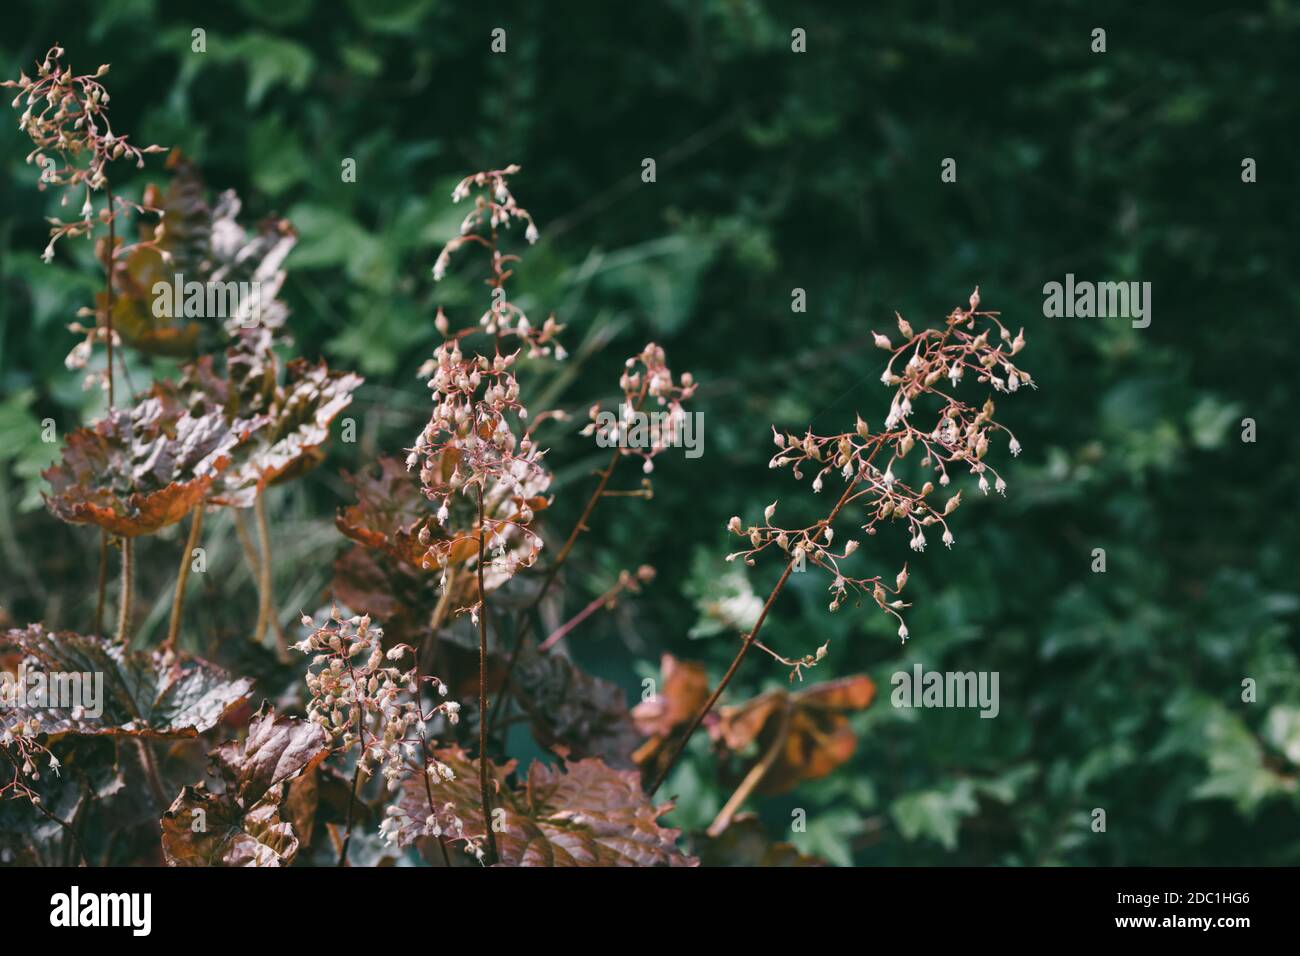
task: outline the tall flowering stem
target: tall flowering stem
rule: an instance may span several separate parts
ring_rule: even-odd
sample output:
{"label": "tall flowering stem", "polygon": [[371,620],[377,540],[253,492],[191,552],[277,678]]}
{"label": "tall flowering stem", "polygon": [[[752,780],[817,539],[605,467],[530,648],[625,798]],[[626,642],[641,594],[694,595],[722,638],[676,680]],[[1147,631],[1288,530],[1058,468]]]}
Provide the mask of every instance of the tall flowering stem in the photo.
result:
{"label": "tall flowering stem", "polygon": [[[313,656],[305,678],[311,698],[307,706],[308,718],[324,730],[339,754],[356,748],[357,756],[338,866],[346,865],[356,804],[362,782],[378,772],[391,792],[400,789],[418,755],[420,771],[434,782],[452,778],[450,769],[428,757],[425,735],[425,723],[438,714],[454,724],[458,720],[459,704],[446,700],[423,713],[419,696],[420,677],[415,665],[404,667],[399,664],[409,653],[414,660],[414,648],[401,643],[384,652],[382,627],[373,625],[368,614],[344,618],[335,606],[324,624],[317,626],[310,616],[304,615],[301,622],[311,633],[292,648]],[[448,691],[437,678],[424,678],[435,684],[442,696]]]}
{"label": "tall flowering stem", "polygon": [[[519,257],[501,252],[501,231],[522,222],[527,242],[535,242],[539,234],[530,214],[516,203],[506,178],[519,170],[514,165],[465,177],[452,193],[454,202],[472,198],[473,206],[461,224],[460,234],[445,245],[432,268],[435,281],[444,276],[454,253],[463,247],[477,245],[489,252],[491,303],[478,322],[492,341],[491,355],[461,351],[461,342],[476,330],[452,332],[447,318],[440,308],[434,323],[445,339],[421,370],[433,395],[434,411],[407,457],[407,468],[418,468],[423,493],[436,508],[434,520],[419,531],[426,567],[441,568],[443,594],[449,594],[455,566],[470,559],[476,563],[477,592],[472,602],[456,611],[469,614],[480,630],[479,693],[480,794],[487,831],[488,862],[496,862],[497,852],[492,822],[487,753],[489,714],[487,692],[488,594],[491,587],[499,586],[535,563],[544,541],[532,527],[536,511],[550,503],[541,495],[552,479],[543,462],[545,451],[537,447],[524,424],[528,417],[512,368],[526,347],[529,357],[552,354],[563,359],[564,351],[554,338],[562,328],[551,315],[538,327],[506,294],[506,284]],[[456,497],[474,496],[477,518],[467,529],[452,515]],[[512,337],[520,344],[512,351],[502,347]]]}
{"label": "tall flowering stem", "polygon": [[[847,559],[859,549],[859,538],[848,538],[836,551],[834,522],[849,507],[860,517],[859,531],[870,537],[885,523],[903,524],[914,552],[925,550],[927,529],[942,529],[941,540],[949,549],[956,542],[947,520],[962,502],[959,490],[939,502],[930,497],[963,470],[976,478],[979,491],[1006,493],[1005,479],[986,459],[993,437],[1004,432],[1013,457],[1022,447],[1010,430],[994,419],[995,405],[990,396],[977,408],[955,396],[957,385],[967,376],[999,393],[1013,393],[1034,384],[1030,375],[1011,361],[1024,345],[1023,329],[1014,336],[994,312],[979,311],[979,288],[971,294],[967,308],[952,310],[943,327],[915,332],[904,318],[896,316],[901,345],[876,331],[874,343],[892,356],[880,380],[895,389],[882,432],[874,432],[859,416],[853,431],[832,435],[772,433],[777,450],[769,464],[772,468],[790,467],[797,480],[810,471],[812,491],[819,494],[827,480],[843,480],[847,485],[828,515],[808,527],[785,527],[774,523],[777,501],[766,507],[762,522],[746,526],[739,516],[731,518],[727,529],[748,541],[748,547],[727,556],[753,566],[761,553],[776,549],[786,560],[785,568],[719,684],[696,714],[647,789],[652,793],[660,787],[692,737],[734,676],[750,648],[756,646],[790,670],[791,680],[818,664],[829,654],[826,644],[800,657],[788,658],[757,642],[757,635],[794,568],[813,564],[831,575],[829,611],[835,612],[852,596],[858,602],[866,596],[897,622],[900,641],[910,636],[901,611],[907,607],[900,596],[909,576],[905,565],[888,585],[880,575],[856,575],[847,569]],[[929,395],[941,405],[936,423],[921,428],[914,424],[914,402]],[[912,450],[918,449],[917,477],[909,482],[899,477]]]}
{"label": "tall flowering stem", "polygon": [[479,627],[480,635],[479,704],[479,753],[480,793],[488,845],[488,863],[496,863],[497,857],[494,829],[490,824],[492,820],[487,751],[488,719],[486,674],[487,648],[487,616],[484,571],[485,564],[484,543],[485,536],[482,531],[485,526],[485,519],[482,486],[478,491],[478,516],[480,532],[478,542],[478,563],[477,570],[480,599]]}
{"label": "tall flowering stem", "polygon": [[[108,347],[106,379],[110,408],[114,401],[112,312],[113,306],[112,266],[117,253],[115,224],[122,207],[130,205],[142,212],[146,208],[114,196],[108,177],[108,164],[119,159],[133,160],[142,169],[145,154],[165,151],[163,146],[136,147],[125,133],[114,130],[108,116],[109,92],[99,81],[110,69],[105,63],[93,74],[79,75],[60,61],[65,51],[56,44],[37,65],[34,79],[21,72],[18,80],[0,84],[20,91],[11,104],[15,109],[25,106],[18,127],[32,139],[33,147],[26,160],[41,169],[38,187],[42,191],[51,186],[63,188],[61,205],[67,206],[70,199],[82,201],[77,219],[51,219],[50,240],[41,256],[47,263],[53,259],[56,243],[62,238],[92,237],[99,222],[108,225],[108,238],[103,257],[106,273],[106,304],[103,328],[92,329],[87,340],[69,355],[69,367],[83,367],[94,339],[103,339]],[[106,207],[97,213],[92,195],[102,189],[107,195]]]}
{"label": "tall flowering stem", "polygon": [[[115,198],[107,172],[110,162],[121,159],[132,160],[142,169],[145,154],[165,151],[162,146],[135,147],[127,134],[114,130],[107,113],[111,96],[100,80],[110,69],[105,63],[92,74],[79,75],[61,62],[65,50],[55,44],[37,64],[34,78],[21,71],[18,80],[4,81],[0,86],[19,89],[11,104],[14,109],[23,108],[18,127],[30,137],[34,147],[25,160],[41,169],[37,188],[43,191],[51,186],[62,188],[61,207],[80,199],[79,215],[74,220],[51,219],[50,239],[41,257],[46,263],[52,261],[58,240],[83,236],[92,239],[98,222],[107,224],[108,236],[101,252],[105,270],[105,316],[67,356],[68,368],[85,368],[95,340],[104,340],[107,349],[104,382],[110,411],[115,404],[113,308],[114,304],[113,267],[117,249],[116,224],[120,204],[143,211],[145,207]],[[96,634],[101,631],[106,580],[107,539],[102,537],[95,623]],[[123,541],[123,587],[127,586],[131,575],[129,542]],[[106,207],[97,214],[92,194],[103,189],[107,198]],[[129,613],[129,594],[123,592],[124,609]],[[119,622],[119,637],[124,630],[122,617]]]}
{"label": "tall flowering stem", "polygon": [[[617,416],[603,414],[600,404],[593,404],[589,410],[590,421],[580,432],[585,437],[597,436],[601,441],[613,447],[613,451],[578,519],[553,560],[534,599],[519,618],[513,647],[507,663],[502,690],[492,715],[493,725],[504,711],[510,688],[510,680],[522,648],[532,629],[534,613],[549,592],[581,534],[589,529],[588,523],[598,503],[607,493],[606,489],[619,462],[625,457],[641,457],[643,474],[653,472],[653,458],[672,445],[685,417],[684,403],[693,396],[698,386],[690,372],[683,373],[676,381],[668,366],[664,349],[651,341],[640,353],[627,359],[618,384],[624,395]],[[651,400],[665,410],[664,418],[653,420],[646,431],[644,444],[627,442],[629,425]],[[554,643],[549,640],[538,647],[544,653]]]}

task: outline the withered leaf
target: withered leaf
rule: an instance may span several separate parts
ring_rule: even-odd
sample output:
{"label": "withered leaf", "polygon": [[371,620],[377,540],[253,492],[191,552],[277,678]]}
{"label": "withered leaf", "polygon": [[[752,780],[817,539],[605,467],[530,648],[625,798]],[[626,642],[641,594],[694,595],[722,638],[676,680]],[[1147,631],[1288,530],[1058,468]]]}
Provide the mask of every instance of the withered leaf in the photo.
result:
{"label": "withered leaf", "polygon": [[632,754],[633,762],[642,769],[647,778],[655,777],[662,761],[668,759],[665,745],[681,732],[707,700],[711,689],[707,673],[703,665],[697,662],[679,660],[669,654],[663,654],[661,661],[662,684],[658,692],[652,697],[639,703],[632,711],[631,717],[639,733],[650,738]]}
{"label": "withered leaf", "polygon": [[[204,184],[194,164],[174,149],[166,163],[173,176],[165,192],[152,184],[145,189],[144,206],[159,212],[156,224],[141,224],[140,243],[114,261],[114,328],[125,344],[151,354],[184,357],[195,355],[202,340],[223,329],[233,336],[251,317],[250,295],[231,302],[224,293],[212,302],[219,314],[207,315],[207,293],[219,283],[257,283],[257,326],[272,335],[283,328],[288,309],[277,297],[285,277],[283,262],[296,242],[296,234],[285,219],[269,219],[259,223],[251,236],[237,220],[241,203],[233,191],[223,192],[211,206],[206,199]],[[204,318],[213,324],[211,329],[184,312],[187,283],[200,283],[204,290]],[[165,282],[170,309],[156,309],[155,283]],[[96,309],[101,317],[108,301],[106,292],[96,297]],[[179,275],[181,302],[176,302],[175,283]]]}
{"label": "withered leaf", "polygon": [[776,794],[787,792],[803,781],[823,777],[850,759],[856,747],[856,740],[846,716],[846,712],[865,709],[875,697],[875,684],[864,674],[826,682],[794,693],[779,689],[761,695],[739,705],[722,708],[717,722],[710,726],[709,733],[732,751],[740,751],[756,740],[761,753],[777,747],[778,752],[757,788],[759,793]]}
{"label": "withered leaf", "polygon": [[[211,232],[211,211],[204,197],[203,184],[193,163],[174,150],[166,163],[174,175],[165,193],[152,183],[145,189],[144,206],[160,211],[157,226],[141,225],[141,240],[149,241],[114,259],[113,328],[126,345],[150,354],[183,357],[195,354],[203,330],[200,323],[176,310],[155,310],[154,284],[162,282],[172,289],[178,273],[184,281],[203,281],[208,269],[206,258]],[[107,303],[106,291],[96,295],[96,310],[102,315]]]}
{"label": "withered leaf", "polygon": [[[499,784],[509,768],[491,768],[499,787],[492,807],[504,809],[496,839],[501,864],[509,866],[689,866],[699,864],[675,847],[680,831],[659,826],[657,818],[671,808],[671,804],[655,807],[641,789],[639,772],[615,770],[596,758],[568,762],[564,770],[534,762],[522,787],[513,790]],[[405,782],[397,804],[407,819],[423,823],[432,812],[448,841],[455,843],[486,838],[479,792],[477,761],[471,761],[462,750],[439,750],[436,757],[455,771],[456,779],[433,786],[433,810],[421,778]],[[399,839],[408,843],[420,837],[419,826],[399,829]]]}
{"label": "withered leaf", "polygon": [[632,717],[639,732],[644,736],[667,737],[691,720],[708,698],[710,690],[708,675],[703,665],[697,662],[679,660],[670,654],[663,654],[661,661],[662,682],[659,691],[652,697],[639,703],[632,711]]}
{"label": "withered leaf", "polygon": [[316,817],[320,801],[320,776],[318,768],[312,768],[289,782],[282,806],[282,812],[293,826],[302,846],[307,847],[311,846],[314,835]]}
{"label": "withered leaf", "polygon": [[[297,234],[287,219],[271,217],[258,222],[251,236],[237,220],[242,204],[234,190],[226,190],[218,197],[212,213],[210,257],[212,262],[211,282],[258,282],[260,290],[260,311],[256,323],[257,327],[276,336],[283,328],[288,314],[287,308],[278,296],[286,277],[283,263],[297,242]],[[225,331],[234,335],[247,326],[246,315],[236,314],[227,318]]]}
{"label": "withered leaf", "polygon": [[102,713],[95,715],[84,706],[48,706],[66,702],[53,697],[65,691],[56,687],[44,701],[33,699],[29,691],[26,711],[41,720],[41,730],[53,739],[63,736],[134,736],[150,738],[192,738],[216,725],[228,711],[242,702],[251,692],[252,682],[246,678],[232,679],[220,668],[197,658],[179,658],[160,652],[134,652],[103,638],[61,631],[53,632],[36,623],[23,630],[9,630],[2,641],[18,648],[48,674],[79,675],[79,680],[102,680]]}

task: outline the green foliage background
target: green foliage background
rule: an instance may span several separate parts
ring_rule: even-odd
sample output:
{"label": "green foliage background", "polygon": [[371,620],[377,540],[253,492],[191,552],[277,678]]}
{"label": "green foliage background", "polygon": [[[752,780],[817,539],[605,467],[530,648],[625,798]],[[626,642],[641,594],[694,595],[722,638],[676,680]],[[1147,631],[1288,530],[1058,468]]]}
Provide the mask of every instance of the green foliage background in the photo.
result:
{"label": "green foliage background", "polygon": [[[878,424],[887,399],[869,329],[889,327],[895,309],[918,325],[939,320],[979,283],[985,304],[1025,331],[1038,391],[998,403],[1027,450],[1010,468],[1007,501],[974,500],[958,515],[956,548],[909,555],[905,541],[876,539],[860,554],[886,574],[911,560],[912,640],[901,648],[886,619],[865,609],[827,613],[824,579],[803,575],[779,601],[765,639],[788,655],[831,641],[831,657],[811,678],[868,672],[881,688],[877,704],[852,719],[861,741],[852,762],[828,778],[755,805],[771,833],[839,864],[1291,864],[1300,859],[1300,646],[1297,642],[1295,375],[1297,48],[1300,5],[1279,0],[1218,10],[1127,4],[781,4],[756,0],[672,0],[662,3],[455,3],[438,0],[246,0],[229,4],[118,0],[108,3],[11,2],[0,15],[0,72],[13,77],[57,40],[82,72],[109,61],[115,126],[195,156],[211,189],[237,188],[250,214],[287,214],[301,233],[287,288],[298,349],[368,376],[357,403],[358,444],[334,443],[328,465],[274,499],[278,598],[287,622],[326,599],[331,559],[343,546],[331,516],[349,497],[337,473],[408,445],[427,414],[427,392],[413,374],[432,347],[437,303],[464,325],[482,310],[476,278],[461,270],[435,288],[428,269],[463,215],[448,198],[459,175],[517,161],[516,194],[537,218],[544,239],[526,255],[515,291],[531,314],[556,309],[575,357],[560,373],[535,374],[533,399],[581,413],[594,398],[611,399],[621,360],[653,338],[704,385],[705,456],[659,458],[652,501],[606,500],[565,584],[570,614],[609,584],[619,568],[650,562],[660,575],[643,596],[591,621],[566,643],[583,666],[637,695],[664,651],[707,662],[716,680],[734,650],[735,631],[708,626],[707,607],[730,592],[766,592],[781,569],[767,564],[736,577],[724,524],[781,498],[783,514],[814,519],[824,503],[768,467],[770,427],[843,429],[860,413]],[[40,442],[40,421],[53,417],[62,435],[98,410],[62,358],[76,339],[63,329],[99,285],[87,243],[70,243],[49,267],[39,262],[47,210],[14,118],[0,132],[0,616],[82,628],[93,596],[97,537],[44,513],[38,473],[57,447]],[[891,708],[889,675],[918,661],[935,670],[998,670],[1002,714]],[[1042,285],[1070,272],[1082,279],[1152,282],[1153,323],[1042,317]],[[253,588],[224,515],[204,533],[212,548],[197,623],[211,640],[246,630]],[[701,736],[667,788],[680,796],[672,821],[704,827],[730,792]],[[572,431],[553,431],[559,477],[551,535],[573,523],[601,455]],[[140,641],[160,638],[178,542],[172,533],[141,547],[142,620]],[[766,660],[748,659],[730,699],[786,681]],[[489,32],[507,29],[508,54],[489,53]],[[808,53],[789,52],[793,26],[808,30]],[[1094,26],[1108,29],[1108,53],[1089,52]],[[940,161],[957,158],[958,183],[940,183]],[[791,314],[792,288],[808,291],[808,313]],[[358,182],[340,182],[341,158],[356,158]],[[658,182],[640,183],[642,158],[657,159]],[[1245,156],[1258,161],[1259,182],[1240,182]],[[207,54],[191,53],[192,28],[207,30]],[[1257,421],[1258,442],[1240,441],[1242,418]],[[807,810],[807,832],[789,834],[794,809]],[[1090,572],[1093,548],[1106,549],[1107,573]],[[1107,810],[1106,834],[1089,829],[1094,807]],[[1258,703],[1241,702],[1245,677],[1258,682]]]}

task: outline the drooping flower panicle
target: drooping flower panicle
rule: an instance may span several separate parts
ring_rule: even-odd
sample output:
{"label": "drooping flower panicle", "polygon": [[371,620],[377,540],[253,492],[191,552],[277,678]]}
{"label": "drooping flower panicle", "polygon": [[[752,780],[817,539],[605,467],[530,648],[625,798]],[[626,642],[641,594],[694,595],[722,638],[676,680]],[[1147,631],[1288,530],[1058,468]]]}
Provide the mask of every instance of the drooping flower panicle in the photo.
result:
{"label": "drooping flower panicle", "polygon": [[[853,431],[830,435],[772,431],[777,450],[768,464],[773,468],[790,467],[796,479],[811,471],[814,493],[838,477],[845,490],[831,517],[844,511],[866,516],[859,529],[870,537],[886,522],[905,524],[912,550],[925,551],[928,529],[936,529],[947,548],[956,542],[947,520],[961,503],[961,491],[936,494],[936,488],[949,486],[952,473],[964,470],[976,478],[980,490],[987,494],[990,487],[1005,495],[1006,481],[985,458],[998,431],[1006,434],[1011,455],[1018,455],[1022,446],[1006,426],[996,420],[992,396],[977,407],[955,396],[956,385],[968,376],[998,392],[1011,393],[1034,384],[1030,375],[1011,361],[1024,347],[1023,329],[1014,337],[995,312],[979,311],[979,289],[974,290],[967,309],[953,309],[943,327],[914,331],[906,320],[897,315],[901,344],[878,332],[873,333],[875,345],[892,353],[881,382],[895,388],[883,431],[874,432],[860,416]],[[900,611],[908,606],[899,597],[908,575],[905,567],[890,586],[881,576],[855,577],[841,569],[841,563],[859,548],[859,539],[850,538],[837,545],[832,521],[826,518],[806,527],[788,528],[774,523],[776,502],[766,508],[763,522],[746,526],[738,516],[730,519],[728,530],[749,540],[749,547],[727,556],[753,566],[755,556],[775,546],[790,562],[815,564],[832,574],[830,610],[835,611],[853,593],[870,596],[879,608],[897,619],[901,640],[909,635]],[[941,405],[934,425],[917,426],[914,402],[932,395]],[[898,474],[915,448],[920,476],[917,482],[904,481]]]}

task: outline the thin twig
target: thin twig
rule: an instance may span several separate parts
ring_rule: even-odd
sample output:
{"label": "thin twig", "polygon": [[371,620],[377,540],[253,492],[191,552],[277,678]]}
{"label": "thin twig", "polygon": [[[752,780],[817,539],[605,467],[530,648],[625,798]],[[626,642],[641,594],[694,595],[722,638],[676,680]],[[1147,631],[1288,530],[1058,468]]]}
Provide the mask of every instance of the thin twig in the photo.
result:
{"label": "thin twig", "polygon": [[354,807],[357,802],[362,760],[365,755],[365,744],[363,719],[364,713],[363,709],[358,706],[358,741],[360,745],[352,783],[346,818],[345,833],[337,864],[338,868],[345,866],[352,833],[354,818]]}
{"label": "thin twig", "polygon": [[537,646],[538,654],[547,652],[581,623],[602,607],[606,606],[633,583],[634,579],[625,570],[616,583],[592,601],[571,619],[559,627]]}
{"label": "thin twig", "polygon": [[[772,606],[784,587],[798,559],[792,557],[764,604],[752,630],[746,634],[738,651],[720,682],[690,723],[675,745],[668,759],[660,765],[660,769],[647,789],[647,793],[654,794],[664,782],[672,768],[680,758],[689,740],[711,710],[737,671],[742,661],[753,644]],[[837,515],[851,497],[858,484],[856,477],[847,487],[825,521],[824,527],[829,528]]]}

